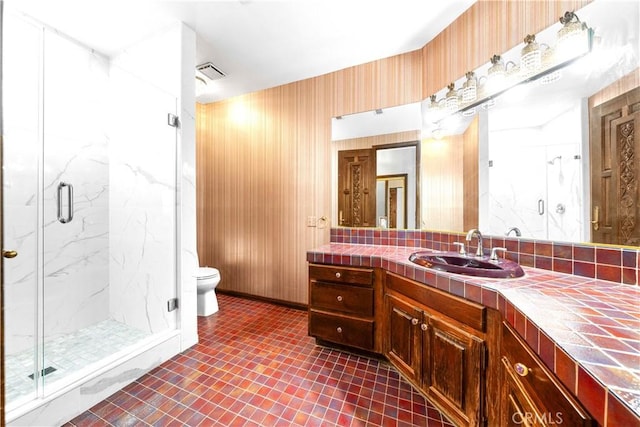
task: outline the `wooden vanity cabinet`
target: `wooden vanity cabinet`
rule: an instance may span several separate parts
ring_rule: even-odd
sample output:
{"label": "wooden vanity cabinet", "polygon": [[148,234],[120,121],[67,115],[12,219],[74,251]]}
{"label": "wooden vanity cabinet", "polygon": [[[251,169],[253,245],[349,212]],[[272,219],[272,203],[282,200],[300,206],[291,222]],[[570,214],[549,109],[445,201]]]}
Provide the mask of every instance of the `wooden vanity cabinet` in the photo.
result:
{"label": "wooden vanity cabinet", "polygon": [[309,264],[309,303],[308,330],[310,335],[320,340],[374,352],[381,352],[378,336],[380,335],[380,322],[376,322],[376,304],[379,299],[376,295],[381,292],[381,285],[375,286],[379,281],[380,271],[372,268],[357,268],[329,265]]}
{"label": "wooden vanity cabinet", "polygon": [[[485,404],[487,354],[486,333],[487,328],[485,307],[426,286],[391,273],[387,273],[385,287],[385,322],[387,326],[384,350],[387,358],[412,382],[426,394],[428,398],[450,416],[457,425],[464,426],[484,425],[486,421]],[[469,323],[461,322],[460,318],[465,319]]]}
{"label": "wooden vanity cabinet", "polygon": [[503,380],[502,407],[503,411],[501,425],[508,426],[552,426],[556,425],[579,426],[596,426],[597,424],[580,404],[546,367],[527,345],[509,325],[503,322],[502,331],[502,352],[501,363]]}

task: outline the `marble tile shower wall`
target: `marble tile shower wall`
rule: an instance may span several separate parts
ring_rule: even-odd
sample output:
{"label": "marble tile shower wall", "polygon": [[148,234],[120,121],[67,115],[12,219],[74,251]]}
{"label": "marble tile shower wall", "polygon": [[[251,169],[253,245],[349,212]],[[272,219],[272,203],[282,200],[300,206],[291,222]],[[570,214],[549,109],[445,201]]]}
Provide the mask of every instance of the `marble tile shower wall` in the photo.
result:
{"label": "marble tile shower wall", "polygon": [[[7,84],[3,86],[4,116],[4,238],[6,247],[17,251],[20,256],[5,264],[5,299],[12,302],[5,305],[5,352],[10,355],[33,346],[35,330],[37,271],[41,270],[48,290],[44,296],[44,334],[50,339],[108,318],[108,183],[107,138],[100,120],[103,111],[100,107],[107,92],[108,66],[102,58],[54,33],[22,21],[6,20],[7,31],[22,42],[5,44],[4,82],[31,82],[35,84]],[[62,181],[73,184],[75,200],[74,220],[64,225],[57,220],[57,186]],[[46,66],[41,77],[39,71],[41,60]],[[39,86],[46,103],[40,103]],[[72,89],[79,86],[92,89],[80,91]],[[35,231],[41,222],[45,225],[41,231]],[[42,52],[43,37],[47,49]],[[41,244],[43,256],[37,255]],[[48,143],[41,145],[41,137]]]}
{"label": "marble tile shower wall", "polygon": [[110,316],[114,319],[148,333],[156,333],[177,327],[175,313],[166,311],[166,301],[176,296],[175,278],[176,236],[176,129],[169,126],[153,126],[158,119],[166,117],[168,111],[176,115],[176,97],[158,89],[116,66],[112,66],[111,72],[112,92],[114,103],[111,109],[118,117],[118,125],[110,129],[109,224],[109,276],[110,280],[109,295]]}
{"label": "marble tile shower wall", "polygon": [[[507,247],[506,257],[525,266],[631,285],[639,285],[640,248],[616,248],[587,244],[558,242],[490,236],[485,236],[483,243],[486,251],[492,247]],[[406,246],[437,250],[451,251],[455,250],[453,242],[465,242],[465,234],[457,233],[409,230],[391,230],[352,228],[332,228],[330,234],[330,242],[335,243],[368,244],[375,245]],[[475,251],[476,243],[475,238],[471,243]]]}

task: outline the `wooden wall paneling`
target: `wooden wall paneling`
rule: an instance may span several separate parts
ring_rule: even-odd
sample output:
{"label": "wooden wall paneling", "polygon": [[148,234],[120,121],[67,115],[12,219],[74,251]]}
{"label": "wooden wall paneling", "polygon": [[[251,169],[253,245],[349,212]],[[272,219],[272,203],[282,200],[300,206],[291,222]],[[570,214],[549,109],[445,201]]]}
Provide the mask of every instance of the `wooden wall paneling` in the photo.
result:
{"label": "wooden wall paneling", "polygon": [[[198,152],[198,245],[201,263],[219,268],[222,274],[221,289],[292,302],[305,303],[307,299],[305,251],[328,241],[331,216],[330,189],[327,184],[331,181],[331,136],[330,119],[336,109],[351,108],[371,108],[379,102],[381,63],[388,70],[409,68],[410,79],[402,85],[420,84],[419,64],[410,68],[405,63],[420,55],[414,53],[407,58],[379,60],[364,67],[323,76],[199,107]],[[307,216],[327,216],[326,228],[306,227]],[[402,94],[389,98],[391,102],[400,104],[419,99],[419,94],[408,100]]]}
{"label": "wooden wall paneling", "polygon": [[[463,229],[463,135],[457,135],[439,139],[423,139],[421,147],[421,185],[422,198],[421,202],[422,228],[446,231],[458,231]],[[448,209],[442,209],[441,206],[448,206]]]}
{"label": "wooden wall paneling", "polygon": [[335,79],[335,96],[331,116],[343,115],[417,102],[422,100],[421,94],[422,78],[422,50],[418,50],[382,59],[331,73]]}
{"label": "wooden wall paneling", "polygon": [[330,178],[329,155],[330,126],[328,102],[318,103],[318,90],[326,94],[329,80],[318,78],[283,86],[217,103],[198,107],[198,247],[201,263],[219,268],[222,274],[221,289],[293,302],[306,302],[306,287],[296,285],[302,280],[306,282],[306,250],[329,240],[329,221],[324,228],[306,227],[306,216],[329,216],[329,202],[316,201],[319,194],[323,199]]}
{"label": "wooden wall paneling", "polygon": [[589,111],[594,107],[610,100],[630,90],[640,86],[640,68],[639,68],[624,76],[605,88],[589,97],[588,102]]}

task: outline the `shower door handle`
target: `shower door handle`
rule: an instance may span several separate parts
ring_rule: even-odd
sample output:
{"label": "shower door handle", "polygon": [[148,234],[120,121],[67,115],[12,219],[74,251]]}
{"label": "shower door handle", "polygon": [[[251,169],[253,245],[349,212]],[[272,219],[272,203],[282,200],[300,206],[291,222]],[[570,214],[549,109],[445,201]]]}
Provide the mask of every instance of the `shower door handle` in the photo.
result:
{"label": "shower door handle", "polygon": [[539,199],[538,202],[538,214],[540,215],[544,215],[545,209],[544,205],[544,201],[543,199]]}
{"label": "shower door handle", "polygon": [[[70,183],[60,182],[57,188],[57,217],[58,221],[64,224],[72,221],[73,217],[73,187]],[[67,216],[63,215],[63,204],[62,199],[63,195],[63,191],[66,187],[67,193],[68,205],[66,215]]]}
{"label": "shower door handle", "polygon": [[14,250],[3,250],[2,252],[2,256],[9,259],[14,258],[18,255],[18,252]]}

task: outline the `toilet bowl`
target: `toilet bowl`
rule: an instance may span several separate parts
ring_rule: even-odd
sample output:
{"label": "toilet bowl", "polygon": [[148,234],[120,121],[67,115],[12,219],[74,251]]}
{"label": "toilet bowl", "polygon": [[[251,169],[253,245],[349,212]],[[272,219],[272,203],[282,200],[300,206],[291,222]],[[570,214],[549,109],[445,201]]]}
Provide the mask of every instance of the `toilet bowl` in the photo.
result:
{"label": "toilet bowl", "polygon": [[217,312],[219,308],[217,298],[215,293],[215,289],[221,279],[219,271],[217,269],[208,267],[199,267],[197,273],[197,312],[198,316],[208,316]]}

